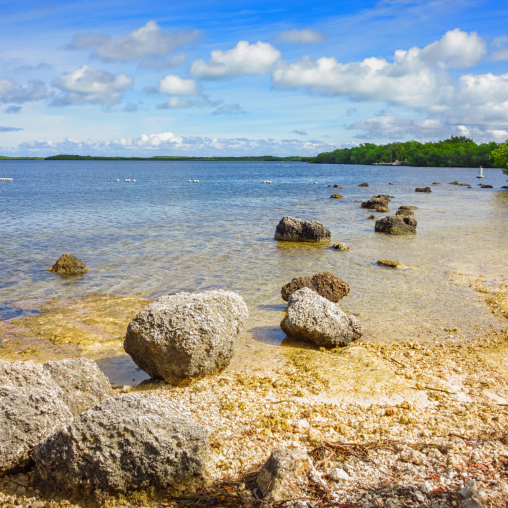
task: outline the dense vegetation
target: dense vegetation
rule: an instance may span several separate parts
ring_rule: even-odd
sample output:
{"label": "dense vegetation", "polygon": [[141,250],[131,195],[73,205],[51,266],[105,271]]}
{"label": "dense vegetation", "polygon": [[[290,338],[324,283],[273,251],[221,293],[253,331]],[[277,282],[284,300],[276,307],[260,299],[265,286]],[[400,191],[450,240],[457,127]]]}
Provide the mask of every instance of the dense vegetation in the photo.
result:
{"label": "dense vegetation", "polygon": [[195,157],[173,156],[156,156],[148,158],[136,157],[117,157],[95,156],[67,155],[58,155],[47,157],[46,160],[111,160],[134,161],[300,161],[301,157],[297,156],[287,157],[263,156],[226,157]]}
{"label": "dense vegetation", "polygon": [[369,142],[353,148],[348,148],[322,153],[313,158],[302,158],[302,161],[307,162],[327,164],[361,164],[368,165],[381,162],[389,163],[399,160],[401,165],[423,167],[496,167],[491,155],[494,149],[498,147],[497,143],[493,142],[486,144],[477,144],[471,139],[462,136],[458,137],[454,136],[446,140],[434,142],[422,143],[416,141],[398,142],[382,145],[376,145]]}
{"label": "dense vegetation", "polygon": [[16,157],[0,156],[0,160],[44,160],[44,158],[42,157]]}
{"label": "dense vegetation", "polygon": [[508,174],[508,138],[504,143],[500,144],[492,153],[492,157],[494,161],[496,167],[503,168],[505,173]]}

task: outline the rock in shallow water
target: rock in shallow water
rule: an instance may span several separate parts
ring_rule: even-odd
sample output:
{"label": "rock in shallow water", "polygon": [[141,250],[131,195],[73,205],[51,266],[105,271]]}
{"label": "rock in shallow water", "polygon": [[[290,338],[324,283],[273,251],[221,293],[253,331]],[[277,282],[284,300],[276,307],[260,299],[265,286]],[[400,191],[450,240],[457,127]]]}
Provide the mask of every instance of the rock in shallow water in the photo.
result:
{"label": "rock in shallow water", "polygon": [[416,234],[417,221],[413,217],[409,217],[398,215],[392,215],[376,221],[375,226],[375,231],[395,235],[409,235]]}
{"label": "rock in shallow water", "polygon": [[416,187],[415,192],[426,193],[430,193],[432,192],[429,186],[424,188],[417,188]]}
{"label": "rock in shallow water", "polygon": [[344,251],[348,251],[350,250],[350,246],[342,242],[338,242],[334,244],[333,245],[332,247],[337,250]]}
{"label": "rock in shallow water", "polygon": [[384,197],[375,197],[363,203],[359,206],[366,209],[372,209],[381,212],[389,212],[388,205],[389,199]]}
{"label": "rock in shallow water", "polygon": [[396,211],[396,215],[401,216],[414,216],[414,212],[412,210],[404,209],[400,209]]}
{"label": "rock in shallow water", "polygon": [[62,255],[58,261],[51,267],[50,267],[48,271],[61,274],[68,275],[72,275],[83,274],[87,273],[88,269],[85,263],[73,255],[67,253]]}
{"label": "rock in shallow water", "polygon": [[281,323],[282,330],[289,336],[325,347],[344,346],[361,337],[363,329],[356,317],[348,315],[336,304],[329,301],[310,289],[303,288],[291,295],[288,300],[289,305],[286,315]]}
{"label": "rock in shallow water", "polygon": [[322,223],[315,221],[307,221],[289,216],[284,216],[277,226],[274,238],[280,241],[313,242],[319,242],[325,240],[329,240],[331,237],[331,233]]}
{"label": "rock in shallow water", "polygon": [[176,492],[195,482],[204,483],[208,433],[205,427],[194,423],[180,405],[152,394],[135,395],[129,394],[107,399],[82,415],[60,431],[51,436],[33,451],[36,465],[32,486],[45,493],[63,493],[67,496],[92,497],[98,502],[109,495],[128,494],[137,490],[150,490]]}
{"label": "rock in shallow water", "polygon": [[403,266],[402,264],[397,261],[391,260],[382,259],[377,261],[377,264],[381,266],[385,266],[395,268],[402,268]]}
{"label": "rock in shallow water", "polygon": [[301,277],[295,278],[281,289],[281,296],[284,301],[288,301],[289,297],[295,292],[305,287],[311,289],[324,298],[332,302],[337,302],[350,293],[350,285],[345,281],[335,276],[329,272],[323,272],[310,277]]}
{"label": "rock in shallow water", "polygon": [[221,372],[228,366],[234,353],[235,341],[248,316],[248,309],[242,298],[236,293],[220,290],[192,294],[182,293],[163,297],[140,311],[128,326],[124,347],[137,365],[151,376],[176,385],[184,386],[190,384],[193,380]]}

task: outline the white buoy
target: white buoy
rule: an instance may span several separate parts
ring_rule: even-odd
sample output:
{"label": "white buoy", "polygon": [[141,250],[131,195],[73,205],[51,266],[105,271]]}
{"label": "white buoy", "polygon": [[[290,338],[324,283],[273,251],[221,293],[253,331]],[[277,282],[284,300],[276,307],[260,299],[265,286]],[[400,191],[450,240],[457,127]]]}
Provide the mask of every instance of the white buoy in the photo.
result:
{"label": "white buoy", "polygon": [[484,167],[480,166],[479,171],[479,176],[478,174],[477,178],[484,178],[483,172],[483,168]]}
{"label": "white buoy", "polygon": [[125,179],[125,182],[130,182],[130,179]]}
{"label": "white buoy", "polygon": [[115,181],[120,182],[120,180],[118,179]]}
{"label": "white buoy", "polygon": [[189,183],[192,183],[192,180],[188,180]]}
{"label": "white buoy", "polygon": [[0,181],[13,181],[13,179],[11,178],[0,178]]}
{"label": "white buoy", "polygon": [[318,182],[314,182],[314,184],[318,184]]}
{"label": "white buoy", "polygon": [[134,182],[136,182],[135,178],[133,181]]}

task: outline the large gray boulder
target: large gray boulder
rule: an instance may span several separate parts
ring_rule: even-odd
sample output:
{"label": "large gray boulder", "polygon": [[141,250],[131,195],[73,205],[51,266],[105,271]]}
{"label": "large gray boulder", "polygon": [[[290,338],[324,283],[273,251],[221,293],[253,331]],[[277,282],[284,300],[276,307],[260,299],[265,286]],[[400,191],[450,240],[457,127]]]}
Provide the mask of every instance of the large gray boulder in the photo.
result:
{"label": "large gray boulder", "polygon": [[276,231],[274,236],[275,240],[283,241],[306,242],[319,242],[325,240],[329,240],[331,237],[331,233],[322,223],[315,221],[305,221],[301,219],[288,216],[284,216],[276,227]]}
{"label": "large gray boulder", "polygon": [[310,289],[304,288],[289,296],[287,313],[280,325],[283,330],[289,336],[302,340],[315,343],[319,346],[326,347],[344,346],[361,337],[363,329],[356,317],[348,315],[336,304],[329,301]]}
{"label": "large gray boulder", "polygon": [[35,468],[32,485],[44,493],[63,493],[67,496],[93,497],[98,503],[109,495],[125,495],[138,490],[147,492],[160,491],[175,493],[196,482],[204,484],[208,437],[206,428],[193,422],[181,406],[154,394],[127,394],[107,399],[83,414],[60,431],[49,437],[34,450]]}
{"label": "large gray boulder", "polygon": [[289,297],[295,292],[305,287],[309,288],[328,300],[336,303],[344,297],[348,295],[350,291],[350,285],[345,281],[335,276],[329,272],[323,272],[310,277],[300,277],[292,279],[292,281],[282,287],[281,294],[283,300],[288,301]]}
{"label": "large gray boulder", "polygon": [[242,298],[235,293],[221,290],[214,290],[196,294],[182,293],[163,297],[140,311],[128,326],[124,347],[135,363],[152,377],[162,379],[172,384],[183,386],[188,385],[195,379],[218,373],[227,367],[234,353],[235,340],[248,316],[248,309]]}
{"label": "large gray boulder", "polygon": [[0,475],[26,466],[31,462],[33,447],[71,421],[73,416],[64,400],[64,392],[44,369],[41,364],[29,362],[9,362],[0,360]]}
{"label": "large gray boulder", "polygon": [[271,454],[269,458],[262,467],[257,479],[257,483],[266,501],[275,502],[305,496],[305,488],[308,484],[307,474],[314,468],[312,461],[305,450],[301,449],[276,449]]}
{"label": "large gray boulder", "polygon": [[81,358],[73,360],[50,361],[44,364],[43,368],[53,379],[63,392],[63,399],[75,418],[101,401],[106,397],[115,395],[108,380],[94,361],[87,359]]}
{"label": "large gray boulder", "polygon": [[413,217],[398,215],[391,215],[376,221],[375,226],[375,231],[395,235],[409,235],[416,234],[417,221]]}

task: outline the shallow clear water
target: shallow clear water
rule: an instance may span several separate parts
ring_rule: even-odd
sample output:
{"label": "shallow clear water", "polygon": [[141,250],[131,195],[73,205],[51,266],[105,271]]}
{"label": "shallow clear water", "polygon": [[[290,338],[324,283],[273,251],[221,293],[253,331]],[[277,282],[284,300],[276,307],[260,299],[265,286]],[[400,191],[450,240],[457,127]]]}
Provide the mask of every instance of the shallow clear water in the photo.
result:
{"label": "shallow clear water", "polygon": [[[295,277],[329,271],[351,283],[351,294],[340,303],[349,311],[360,314],[368,336],[398,337],[406,327],[488,324],[488,313],[457,273],[483,274],[491,278],[507,273],[508,191],[499,188],[507,182],[500,169],[486,169],[484,180],[476,180],[478,169],[384,167],[256,162],[0,161],[0,177],[13,177],[13,182],[0,182],[0,305],[24,299],[82,295],[94,292],[153,296],[180,290],[230,289],[241,294],[251,308],[270,323],[279,318],[284,303],[280,297],[280,287]],[[389,205],[394,214],[399,205],[417,205],[418,234],[413,237],[394,237],[374,233],[374,221],[365,219],[373,212],[360,208],[360,202],[378,193],[396,196]],[[332,231],[332,242],[318,245],[276,242],[273,238],[276,224],[285,215],[321,221]],[[87,275],[67,279],[45,271],[66,251],[84,260],[90,269]],[[375,263],[380,258],[395,259],[410,267],[403,270],[381,268]],[[334,190],[326,185],[343,184],[343,200],[328,199]],[[432,187],[432,194],[414,193],[415,186],[428,186],[436,180],[444,185]],[[334,251],[330,244],[340,240],[352,246],[349,252]],[[472,184],[472,189],[448,185],[453,179]],[[494,185],[494,189],[479,189],[477,182]],[[358,188],[360,182],[369,182],[370,188]],[[264,185],[262,180],[272,180],[272,185]],[[137,182],[124,183],[126,177]],[[187,182],[199,178],[200,184]]]}

